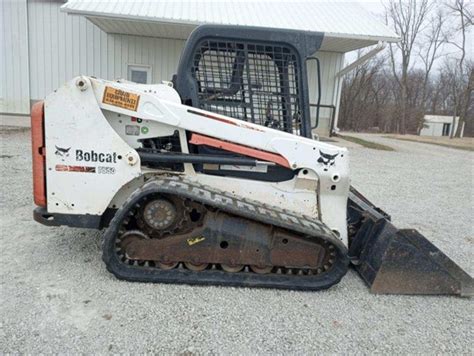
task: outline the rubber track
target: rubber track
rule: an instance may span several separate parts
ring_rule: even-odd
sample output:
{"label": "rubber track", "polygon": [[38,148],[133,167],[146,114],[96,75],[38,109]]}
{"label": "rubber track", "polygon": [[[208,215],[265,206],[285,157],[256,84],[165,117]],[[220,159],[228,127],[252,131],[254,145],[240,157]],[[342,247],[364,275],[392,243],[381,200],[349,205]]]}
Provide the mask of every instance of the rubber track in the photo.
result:
{"label": "rubber track", "polygon": [[[322,290],[338,283],[347,272],[349,261],[347,257],[347,249],[325,224],[318,220],[303,216],[297,216],[289,211],[247,199],[238,199],[234,196],[219,190],[177,177],[165,177],[151,180],[134,192],[116,213],[104,235],[103,246],[103,258],[108,270],[118,278],[131,281],[148,282],[238,286],[306,290]],[[325,241],[335,247],[336,255],[336,260],[328,271],[315,275],[260,274],[248,272],[231,273],[215,269],[210,269],[199,272],[178,268],[167,270],[144,266],[131,266],[122,263],[115,252],[115,241],[120,227],[124,219],[137,202],[147,195],[153,193],[159,193],[172,194],[212,206],[228,213],[287,229],[305,235],[309,238]]]}

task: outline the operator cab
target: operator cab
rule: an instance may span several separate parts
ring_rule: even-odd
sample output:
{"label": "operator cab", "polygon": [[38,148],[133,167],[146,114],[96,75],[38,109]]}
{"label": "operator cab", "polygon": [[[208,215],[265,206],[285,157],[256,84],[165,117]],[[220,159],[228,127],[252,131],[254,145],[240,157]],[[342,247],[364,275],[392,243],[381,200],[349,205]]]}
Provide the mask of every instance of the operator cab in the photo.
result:
{"label": "operator cab", "polygon": [[306,63],[309,59],[317,61],[319,75],[319,61],[313,55],[320,47],[324,35],[320,33],[249,27],[202,25],[195,29],[190,36],[181,57],[177,74],[173,80],[176,89],[180,95],[184,104],[301,136],[312,138]]}
{"label": "operator cab", "polygon": [[[318,105],[320,101],[319,59],[311,56],[320,48],[323,37],[322,33],[249,27],[205,25],[201,25],[194,30],[187,41],[180,60],[177,73],[173,78],[173,84],[180,96],[182,103],[186,105],[308,138],[312,138],[312,128],[310,114],[308,79],[306,64],[309,59],[317,62]],[[242,166],[222,165],[218,166],[197,163],[193,165],[196,172],[213,175],[226,176],[276,182],[291,180],[298,172],[285,167],[268,165],[261,170]],[[238,154],[214,147],[192,144],[191,133],[188,133],[188,145],[190,154],[219,156],[229,158],[246,158]],[[178,136],[155,139],[153,142],[143,141],[143,147],[147,149],[168,144],[180,151]],[[316,122],[318,122],[319,106],[316,109]],[[198,111],[188,111],[200,116]],[[181,167],[172,166],[173,171]]]}

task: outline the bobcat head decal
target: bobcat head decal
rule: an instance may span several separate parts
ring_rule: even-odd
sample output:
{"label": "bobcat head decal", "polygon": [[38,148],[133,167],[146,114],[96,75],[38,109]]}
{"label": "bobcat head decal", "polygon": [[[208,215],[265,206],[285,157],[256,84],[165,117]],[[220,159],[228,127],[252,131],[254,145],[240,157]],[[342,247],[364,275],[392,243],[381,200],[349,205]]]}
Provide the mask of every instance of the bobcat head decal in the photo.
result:
{"label": "bobcat head decal", "polygon": [[333,166],[335,163],[335,159],[339,154],[339,153],[332,155],[325,153],[320,150],[319,149],[320,156],[317,161],[317,162],[322,164],[327,167]]}
{"label": "bobcat head decal", "polygon": [[58,156],[63,157],[68,157],[69,155],[69,151],[71,148],[72,147],[67,148],[63,148],[56,146],[55,145],[56,150],[55,154]]}

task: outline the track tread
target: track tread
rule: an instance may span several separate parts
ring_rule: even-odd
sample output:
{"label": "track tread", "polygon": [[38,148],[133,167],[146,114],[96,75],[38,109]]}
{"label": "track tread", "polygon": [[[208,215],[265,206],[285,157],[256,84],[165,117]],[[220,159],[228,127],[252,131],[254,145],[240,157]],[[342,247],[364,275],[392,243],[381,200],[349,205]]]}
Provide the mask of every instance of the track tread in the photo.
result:
{"label": "track tread", "polygon": [[[152,179],[134,192],[116,213],[104,235],[103,244],[103,258],[108,271],[120,279],[143,282],[172,283],[261,287],[304,290],[322,290],[338,283],[347,271],[349,262],[345,246],[324,223],[316,219],[305,216],[296,216],[293,212],[281,208],[259,203],[247,198],[238,198],[231,194],[178,177],[161,177]],[[137,200],[148,194],[157,192],[177,195],[197,201],[204,204],[213,206],[225,212],[297,232],[314,238],[321,239],[336,247],[338,258],[329,272],[311,276],[287,275],[270,274],[262,275],[246,272],[230,273],[214,269],[198,272],[181,269],[165,270],[144,266],[138,267],[126,265],[120,262],[115,253],[115,239],[122,220],[126,217],[127,213]]]}

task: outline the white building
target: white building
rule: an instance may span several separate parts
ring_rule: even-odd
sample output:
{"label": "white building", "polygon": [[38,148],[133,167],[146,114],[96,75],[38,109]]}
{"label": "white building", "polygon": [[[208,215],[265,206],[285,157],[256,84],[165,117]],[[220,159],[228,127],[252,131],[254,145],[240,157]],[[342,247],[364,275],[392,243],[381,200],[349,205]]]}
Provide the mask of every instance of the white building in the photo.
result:
{"label": "white building", "polygon": [[[450,136],[456,132],[458,125],[459,117],[454,117],[454,126],[453,123],[453,116],[433,115],[425,115],[424,118],[423,128],[420,131],[420,136]],[[463,137],[464,129],[464,122],[461,131],[461,137]]]}
{"label": "white building", "polygon": [[[200,24],[207,23],[291,29],[324,32],[325,36],[321,49],[315,55],[321,60],[321,104],[328,106],[321,110],[320,129],[322,133],[327,132],[331,121],[337,121],[342,76],[355,67],[357,62],[344,67],[344,53],[369,46],[375,47],[357,63],[369,58],[383,48],[385,42],[397,41],[397,36],[359,5],[352,3],[328,2],[297,2],[269,1],[257,2],[186,0],[172,1],[151,0],[138,2],[114,0],[72,0],[66,3],[58,0],[0,0],[2,39],[0,45],[1,68],[0,77],[0,113],[28,115],[32,101],[40,100],[71,77],[82,74],[109,79],[125,78],[131,80],[153,82],[170,79],[175,72],[186,39],[192,30]],[[310,98],[317,98],[315,65],[309,61]]]}

